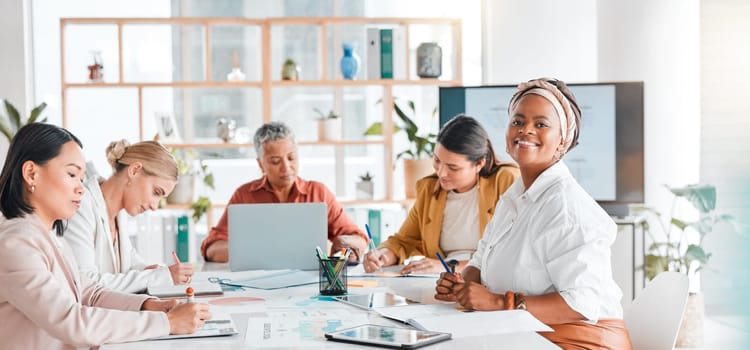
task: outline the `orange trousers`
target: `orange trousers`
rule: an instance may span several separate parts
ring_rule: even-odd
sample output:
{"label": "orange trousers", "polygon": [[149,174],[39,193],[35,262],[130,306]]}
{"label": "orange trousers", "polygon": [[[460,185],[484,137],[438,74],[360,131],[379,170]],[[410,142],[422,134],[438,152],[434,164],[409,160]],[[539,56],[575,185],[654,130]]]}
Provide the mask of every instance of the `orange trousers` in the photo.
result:
{"label": "orange trousers", "polygon": [[578,322],[556,325],[549,325],[555,332],[540,332],[539,334],[562,348],[566,350],[593,349],[602,349],[631,350],[632,346],[627,329],[623,320],[611,319],[599,320],[596,324],[592,324],[584,322]]}

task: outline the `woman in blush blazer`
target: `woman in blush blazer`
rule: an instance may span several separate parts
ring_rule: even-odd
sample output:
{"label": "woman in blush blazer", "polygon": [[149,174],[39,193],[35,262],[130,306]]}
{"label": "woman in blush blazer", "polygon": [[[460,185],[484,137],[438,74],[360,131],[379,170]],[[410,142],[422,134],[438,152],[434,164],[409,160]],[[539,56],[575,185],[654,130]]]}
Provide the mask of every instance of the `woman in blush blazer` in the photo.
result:
{"label": "woman in blush blazer", "polygon": [[131,341],[170,334],[192,333],[210,317],[207,304],[192,303],[177,304],[174,300],[164,301],[141,295],[124,294],[108,290],[85,276],[81,276],[69,249],[62,240],[63,220],[70,218],[79,207],[83,191],[82,182],[85,164],[80,141],[68,131],[50,124],[35,123],[22,127],[11,142],[6,160],[0,176],[0,207],[6,219],[0,225],[0,317],[4,324],[0,331],[3,347],[23,349],[73,349],[77,347],[92,347],[107,343]]}

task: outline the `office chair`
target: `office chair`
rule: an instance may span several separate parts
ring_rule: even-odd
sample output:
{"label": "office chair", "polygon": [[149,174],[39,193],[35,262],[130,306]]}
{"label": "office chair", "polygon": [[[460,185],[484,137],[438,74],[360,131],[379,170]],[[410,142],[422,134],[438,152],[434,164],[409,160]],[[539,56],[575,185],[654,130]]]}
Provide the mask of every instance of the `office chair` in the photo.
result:
{"label": "office chair", "polygon": [[634,350],[660,350],[673,349],[688,298],[688,279],[686,275],[681,273],[668,271],[661,273],[655,277],[632,303],[624,315],[624,320],[628,329]]}

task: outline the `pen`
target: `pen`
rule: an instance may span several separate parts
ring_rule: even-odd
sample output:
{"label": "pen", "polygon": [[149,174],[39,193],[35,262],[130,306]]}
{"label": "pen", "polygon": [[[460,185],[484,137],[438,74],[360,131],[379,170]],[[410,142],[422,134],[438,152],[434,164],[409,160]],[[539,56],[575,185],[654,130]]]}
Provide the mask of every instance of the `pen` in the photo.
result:
{"label": "pen", "polygon": [[187,287],[186,290],[187,302],[195,302],[194,293],[194,289],[191,287]]}
{"label": "pen", "polygon": [[180,261],[178,256],[175,251],[172,251],[172,256],[176,264],[181,264],[181,261]]}
{"label": "pen", "polygon": [[[368,249],[373,253],[375,257],[379,260],[380,258],[372,238],[371,232],[368,224],[365,224],[366,231],[369,238]],[[380,268],[377,269],[380,270]]]}
{"label": "pen", "polygon": [[450,268],[442,257],[438,251],[436,254],[436,255],[439,260],[444,267],[447,273],[452,274],[454,274],[453,273]]}
{"label": "pen", "polygon": [[336,275],[334,267],[330,264],[330,260],[326,253],[322,251],[322,249],[318,246],[316,246],[316,254],[321,263],[325,263],[324,267],[327,273],[329,281],[338,285],[342,289],[344,288],[340,281],[332,280],[332,278]]}

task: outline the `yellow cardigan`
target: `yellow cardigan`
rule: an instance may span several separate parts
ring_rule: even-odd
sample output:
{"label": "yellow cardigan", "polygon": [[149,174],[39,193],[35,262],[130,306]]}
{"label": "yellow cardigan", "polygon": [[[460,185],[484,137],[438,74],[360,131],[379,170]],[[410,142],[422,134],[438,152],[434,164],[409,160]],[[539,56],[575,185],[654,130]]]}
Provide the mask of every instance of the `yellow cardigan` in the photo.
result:
{"label": "yellow cardigan", "polygon": [[[417,198],[400,230],[381,244],[379,248],[389,248],[398,258],[398,264],[402,264],[407,257],[418,255],[423,255],[429,258],[433,258],[437,252],[444,253],[439,246],[442,223],[447,193],[439,187],[437,176],[435,174],[422,178],[417,183]],[[485,227],[494,214],[495,207],[501,196],[511,185],[520,174],[519,169],[512,165],[504,165],[489,177],[480,177],[479,184],[479,213],[480,239],[483,234]],[[437,198],[435,192],[437,187]]]}

